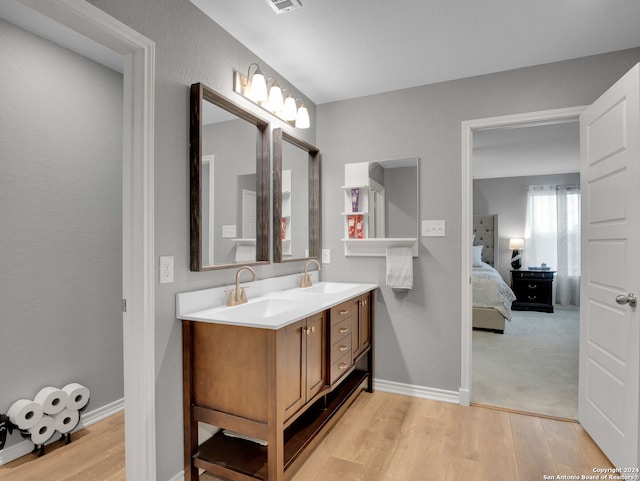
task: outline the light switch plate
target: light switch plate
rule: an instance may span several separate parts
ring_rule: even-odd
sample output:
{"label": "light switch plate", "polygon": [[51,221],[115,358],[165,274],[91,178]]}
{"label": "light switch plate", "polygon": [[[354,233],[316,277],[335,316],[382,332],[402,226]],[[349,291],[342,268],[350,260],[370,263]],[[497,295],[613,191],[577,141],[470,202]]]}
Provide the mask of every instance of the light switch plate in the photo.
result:
{"label": "light switch plate", "polygon": [[322,258],[321,260],[322,264],[330,264],[330,249],[322,249]]}
{"label": "light switch plate", "polygon": [[223,225],[222,228],[222,237],[225,238],[235,238],[237,229],[236,230],[236,225]]}
{"label": "light switch plate", "polygon": [[174,283],[174,256],[160,256],[160,264],[159,283]]}
{"label": "light switch plate", "polygon": [[422,237],[446,237],[446,220],[422,220]]}

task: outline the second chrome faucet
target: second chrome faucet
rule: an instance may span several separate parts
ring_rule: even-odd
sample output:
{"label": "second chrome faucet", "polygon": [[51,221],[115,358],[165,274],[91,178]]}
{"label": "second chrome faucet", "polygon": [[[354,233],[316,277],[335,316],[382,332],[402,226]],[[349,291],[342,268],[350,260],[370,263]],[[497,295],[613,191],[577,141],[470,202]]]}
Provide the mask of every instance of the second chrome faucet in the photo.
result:
{"label": "second chrome faucet", "polygon": [[306,263],[304,273],[301,278],[300,281],[299,287],[304,288],[312,286],[312,282],[311,275],[312,274],[308,273],[308,269],[309,263],[314,262],[317,266],[319,271],[321,270],[321,266],[319,262],[315,259],[309,259]]}

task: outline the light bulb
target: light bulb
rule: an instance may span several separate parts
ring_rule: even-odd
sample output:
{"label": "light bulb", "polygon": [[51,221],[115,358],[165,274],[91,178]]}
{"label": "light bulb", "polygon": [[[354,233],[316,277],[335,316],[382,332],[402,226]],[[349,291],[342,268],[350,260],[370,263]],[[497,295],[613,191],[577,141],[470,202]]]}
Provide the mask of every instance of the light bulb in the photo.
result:
{"label": "light bulb", "polygon": [[303,105],[298,109],[295,124],[295,128],[305,129],[310,127],[310,121],[308,111],[306,107]]}
{"label": "light bulb", "polygon": [[282,111],[284,107],[284,103],[282,91],[276,81],[271,87],[269,91],[269,96],[268,101],[269,109],[274,112],[278,112]]}
{"label": "light bulb", "polygon": [[295,100],[292,96],[288,96],[285,100],[284,103],[283,118],[288,121],[292,121],[297,119],[297,108]]}
{"label": "light bulb", "polygon": [[251,80],[250,96],[253,100],[258,102],[267,100],[267,90],[266,81],[264,76],[260,70],[258,69],[254,74]]}

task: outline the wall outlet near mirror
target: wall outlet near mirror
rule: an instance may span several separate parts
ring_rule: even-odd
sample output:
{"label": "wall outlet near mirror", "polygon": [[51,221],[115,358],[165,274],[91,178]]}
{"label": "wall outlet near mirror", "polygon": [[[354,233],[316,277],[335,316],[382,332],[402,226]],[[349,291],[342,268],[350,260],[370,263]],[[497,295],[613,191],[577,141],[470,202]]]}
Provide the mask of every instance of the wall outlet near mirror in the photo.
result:
{"label": "wall outlet near mirror", "polygon": [[446,237],[446,220],[422,220],[422,226],[421,233],[423,237]]}
{"label": "wall outlet near mirror", "polygon": [[236,225],[223,225],[222,228],[222,237],[225,238],[235,238],[237,230]]}
{"label": "wall outlet near mirror", "polygon": [[159,283],[170,283],[174,282],[174,256],[160,256],[159,275]]}

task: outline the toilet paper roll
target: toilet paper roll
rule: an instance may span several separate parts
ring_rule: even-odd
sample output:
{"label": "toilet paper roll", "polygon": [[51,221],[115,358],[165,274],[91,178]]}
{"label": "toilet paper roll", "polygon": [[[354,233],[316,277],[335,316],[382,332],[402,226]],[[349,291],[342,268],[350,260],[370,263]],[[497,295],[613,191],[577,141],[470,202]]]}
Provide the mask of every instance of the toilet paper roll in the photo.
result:
{"label": "toilet paper roll", "polygon": [[34,399],[34,401],[42,405],[44,415],[45,414],[54,415],[60,413],[66,406],[68,395],[66,392],[58,388],[48,386],[42,389],[38,392]]}
{"label": "toilet paper roll", "polygon": [[62,434],[66,434],[70,432],[78,425],[80,417],[79,411],[75,410],[65,409],[54,417],[54,425],[55,429]]}
{"label": "toilet paper roll", "polygon": [[43,444],[52,437],[55,432],[54,424],[55,424],[54,418],[48,415],[44,415],[36,425],[29,429],[29,434],[30,432],[32,442],[37,445]]}
{"label": "toilet paper roll", "polygon": [[36,425],[41,419],[43,415],[42,405],[31,400],[27,399],[19,399],[12,404],[7,413],[11,422],[22,430],[26,430]]}
{"label": "toilet paper roll", "polygon": [[89,389],[82,385],[78,383],[71,383],[64,386],[62,390],[67,393],[68,397],[67,399],[66,408],[72,410],[79,410],[86,406],[89,401],[90,394]]}

